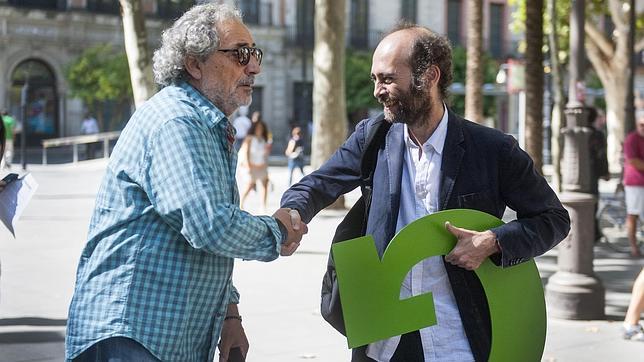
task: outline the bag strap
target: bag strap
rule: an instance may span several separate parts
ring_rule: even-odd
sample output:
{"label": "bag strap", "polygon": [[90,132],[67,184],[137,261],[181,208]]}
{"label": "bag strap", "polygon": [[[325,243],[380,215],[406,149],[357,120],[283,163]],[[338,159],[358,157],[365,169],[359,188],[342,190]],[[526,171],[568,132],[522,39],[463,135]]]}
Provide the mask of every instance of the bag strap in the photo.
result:
{"label": "bag strap", "polygon": [[367,134],[361,158],[361,173],[362,185],[361,189],[365,204],[365,218],[363,224],[366,229],[367,222],[372,196],[373,177],[375,172],[375,168],[377,163],[377,157],[380,146],[384,141],[391,124],[390,122],[384,120],[384,114],[381,113],[376,119]]}

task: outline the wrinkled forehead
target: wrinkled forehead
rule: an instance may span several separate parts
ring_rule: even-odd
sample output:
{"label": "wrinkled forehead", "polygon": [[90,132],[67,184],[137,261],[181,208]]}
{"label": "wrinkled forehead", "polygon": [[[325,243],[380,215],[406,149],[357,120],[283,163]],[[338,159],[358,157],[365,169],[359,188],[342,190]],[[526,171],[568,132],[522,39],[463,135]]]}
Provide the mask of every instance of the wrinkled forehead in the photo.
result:
{"label": "wrinkled forehead", "polygon": [[220,48],[234,48],[244,46],[254,46],[255,44],[252,36],[248,28],[242,23],[236,20],[226,20],[219,24],[217,27],[220,39]]}

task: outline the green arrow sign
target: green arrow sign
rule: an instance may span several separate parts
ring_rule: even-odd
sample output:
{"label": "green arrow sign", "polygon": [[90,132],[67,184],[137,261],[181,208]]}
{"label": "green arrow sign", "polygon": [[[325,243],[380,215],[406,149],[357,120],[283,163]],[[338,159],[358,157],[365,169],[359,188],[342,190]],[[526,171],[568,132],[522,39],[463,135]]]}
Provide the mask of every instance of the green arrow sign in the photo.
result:
{"label": "green arrow sign", "polygon": [[[405,277],[414,265],[428,257],[448,254],[456,243],[456,238],[443,227],[447,220],[455,226],[476,231],[482,231],[504,224],[498,218],[479,211],[456,209],[435,213],[419,219],[403,228],[389,244],[381,261],[378,256],[372,236],[367,236],[334,244],[332,248],[335,262],[342,306],[349,347],[353,348],[436,324],[433,299],[431,293],[400,300],[400,288]],[[546,319],[544,295],[540,277],[534,260],[503,269],[486,260],[476,271],[485,291],[489,305],[492,327],[492,347],[489,361],[539,361],[543,352],[546,333]]]}

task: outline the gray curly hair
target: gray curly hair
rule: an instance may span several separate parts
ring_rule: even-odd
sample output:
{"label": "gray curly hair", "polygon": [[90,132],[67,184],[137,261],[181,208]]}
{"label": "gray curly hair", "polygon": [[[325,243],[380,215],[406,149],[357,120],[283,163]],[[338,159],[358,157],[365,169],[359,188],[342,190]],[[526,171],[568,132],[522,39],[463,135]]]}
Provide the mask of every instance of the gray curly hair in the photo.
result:
{"label": "gray curly hair", "polygon": [[193,56],[201,61],[205,61],[209,55],[217,49],[220,41],[216,26],[227,20],[234,20],[242,22],[241,11],[229,5],[209,3],[192,7],[171,26],[162,33],[161,46],[154,52],[153,61],[153,69],[155,80],[159,85],[167,86],[185,78],[187,74],[184,63],[186,56]]}

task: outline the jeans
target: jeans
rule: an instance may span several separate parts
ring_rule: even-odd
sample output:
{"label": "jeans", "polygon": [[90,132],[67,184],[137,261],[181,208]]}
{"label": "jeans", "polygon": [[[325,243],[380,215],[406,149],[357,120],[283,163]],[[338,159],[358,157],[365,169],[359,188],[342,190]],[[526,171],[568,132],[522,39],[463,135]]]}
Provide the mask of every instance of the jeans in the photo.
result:
{"label": "jeans", "polygon": [[289,178],[288,185],[291,186],[292,184],[292,180],[293,172],[295,168],[299,168],[300,171],[303,176],[304,172],[303,168],[304,164],[304,160],[303,159],[298,157],[299,158],[290,159],[289,157],[288,162],[288,168]]}
{"label": "jeans", "polygon": [[72,361],[75,362],[128,362],[132,361],[141,362],[159,362],[160,360],[153,356],[144,346],[132,339],[124,337],[111,337],[96,343],[87,349]]}

